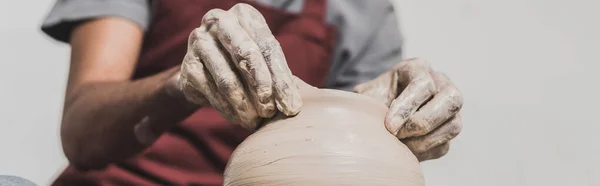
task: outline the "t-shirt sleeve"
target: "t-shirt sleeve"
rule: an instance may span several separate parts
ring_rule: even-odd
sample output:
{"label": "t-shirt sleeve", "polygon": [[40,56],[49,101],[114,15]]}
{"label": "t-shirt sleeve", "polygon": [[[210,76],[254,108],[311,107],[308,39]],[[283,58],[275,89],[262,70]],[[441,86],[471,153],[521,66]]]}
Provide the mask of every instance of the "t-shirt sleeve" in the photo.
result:
{"label": "t-shirt sleeve", "polygon": [[355,85],[371,80],[387,71],[402,60],[402,43],[403,39],[401,35],[395,10],[392,4],[387,0],[373,0],[369,1],[357,0],[345,0],[343,1],[330,1],[330,6],[337,15],[330,16],[331,22],[337,26],[338,30],[338,39],[334,50],[334,54],[330,72],[326,84],[327,88],[332,88],[346,90],[352,90]]}
{"label": "t-shirt sleeve", "polygon": [[88,20],[101,17],[112,16],[122,17],[135,23],[145,30],[148,26],[150,19],[150,0],[57,0],[55,4],[41,26],[42,31],[54,39],[64,42],[68,42],[72,30],[76,25]]}

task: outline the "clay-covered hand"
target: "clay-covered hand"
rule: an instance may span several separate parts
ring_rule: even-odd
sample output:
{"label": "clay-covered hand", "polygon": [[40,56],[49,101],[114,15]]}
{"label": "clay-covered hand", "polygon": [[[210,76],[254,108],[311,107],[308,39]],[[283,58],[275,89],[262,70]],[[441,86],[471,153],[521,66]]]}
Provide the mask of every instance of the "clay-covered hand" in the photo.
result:
{"label": "clay-covered hand", "polygon": [[421,161],[436,159],[446,154],[449,148],[449,141],[460,133],[462,125],[459,113],[463,103],[463,99],[461,93],[455,86],[448,77],[441,73],[433,71],[426,61],[419,59],[409,59],[398,64],[391,70],[375,79],[355,87],[356,92],[382,100],[390,107],[385,119],[385,125],[388,130],[399,138],[417,157]]}
{"label": "clay-covered hand", "polygon": [[302,104],[300,96],[292,79],[292,75],[280,46],[278,42],[272,34],[264,18],[256,9],[246,4],[237,4],[228,10],[214,9],[205,14],[200,27],[193,30],[189,37],[188,44],[188,50],[182,65],[179,80],[181,89],[188,100],[200,104],[210,104],[223,116],[230,121],[240,124],[245,128],[253,130],[262,119],[272,117],[278,111],[286,115],[294,115],[298,113]]}

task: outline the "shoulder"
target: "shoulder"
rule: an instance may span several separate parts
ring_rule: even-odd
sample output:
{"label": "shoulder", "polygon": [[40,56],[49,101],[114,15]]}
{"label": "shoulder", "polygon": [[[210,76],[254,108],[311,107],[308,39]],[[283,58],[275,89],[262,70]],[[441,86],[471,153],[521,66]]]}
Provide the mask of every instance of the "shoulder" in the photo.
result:
{"label": "shoulder", "polygon": [[129,20],[135,23],[144,29],[149,25],[150,16],[151,0],[104,0],[100,1],[80,0],[57,0],[45,19],[41,27],[42,31],[53,38],[64,42],[68,41],[71,32],[74,27],[84,21],[105,16],[118,16]]}

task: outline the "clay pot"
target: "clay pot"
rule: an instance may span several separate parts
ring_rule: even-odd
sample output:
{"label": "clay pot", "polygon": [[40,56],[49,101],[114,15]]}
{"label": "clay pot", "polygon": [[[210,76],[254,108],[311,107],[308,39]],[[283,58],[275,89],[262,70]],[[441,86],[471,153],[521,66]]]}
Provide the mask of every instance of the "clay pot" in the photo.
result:
{"label": "clay pot", "polygon": [[408,148],[386,130],[383,123],[387,108],[384,104],[369,97],[349,92],[316,88],[304,85],[300,86],[303,103],[302,111],[296,116],[287,118],[278,116],[260,128],[239,145],[231,156],[224,174],[224,185],[236,186],[295,185],[384,185],[417,186],[424,185],[424,180],[418,161]]}

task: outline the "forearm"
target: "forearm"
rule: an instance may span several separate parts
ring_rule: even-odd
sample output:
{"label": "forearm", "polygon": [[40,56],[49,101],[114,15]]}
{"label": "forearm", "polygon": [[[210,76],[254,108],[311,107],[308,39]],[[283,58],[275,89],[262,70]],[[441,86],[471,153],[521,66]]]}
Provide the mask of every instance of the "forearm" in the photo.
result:
{"label": "forearm", "polygon": [[131,82],[108,82],[85,84],[74,89],[66,102],[61,130],[61,134],[64,150],[67,157],[74,166],[84,169],[95,168],[100,168],[109,163],[121,161],[143,150],[146,146],[138,141],[134,132],[134,128],[144,117],[148,117],[150,129],[154,134],[159,134],[166,129],[184,119],[197,108],[189,103],[180,95],[169,94],[164,84],[173,72],[172,70],[144,79]]}
{"label": "forearm", "polygon": [[101,168],[107,164],[121,161],[141,151],[145,147],[137,139],[134,133],[134,126],[144,118],[149,116],[149,129],[157,134],[183,119],[195,110],[195,106],[191,105],[179,94],[174,86],[172,77],[178,72],[178,66],[164,72],[139,80],[131,81],[130,77],[135,67],[141,44],[142,30],[134,24],[126,20],[118,18],[103,18],[89,21],[77,27],[71,35],[71,63],[61,128],[61,138],[64,152],[73,166],[83,169]]}

